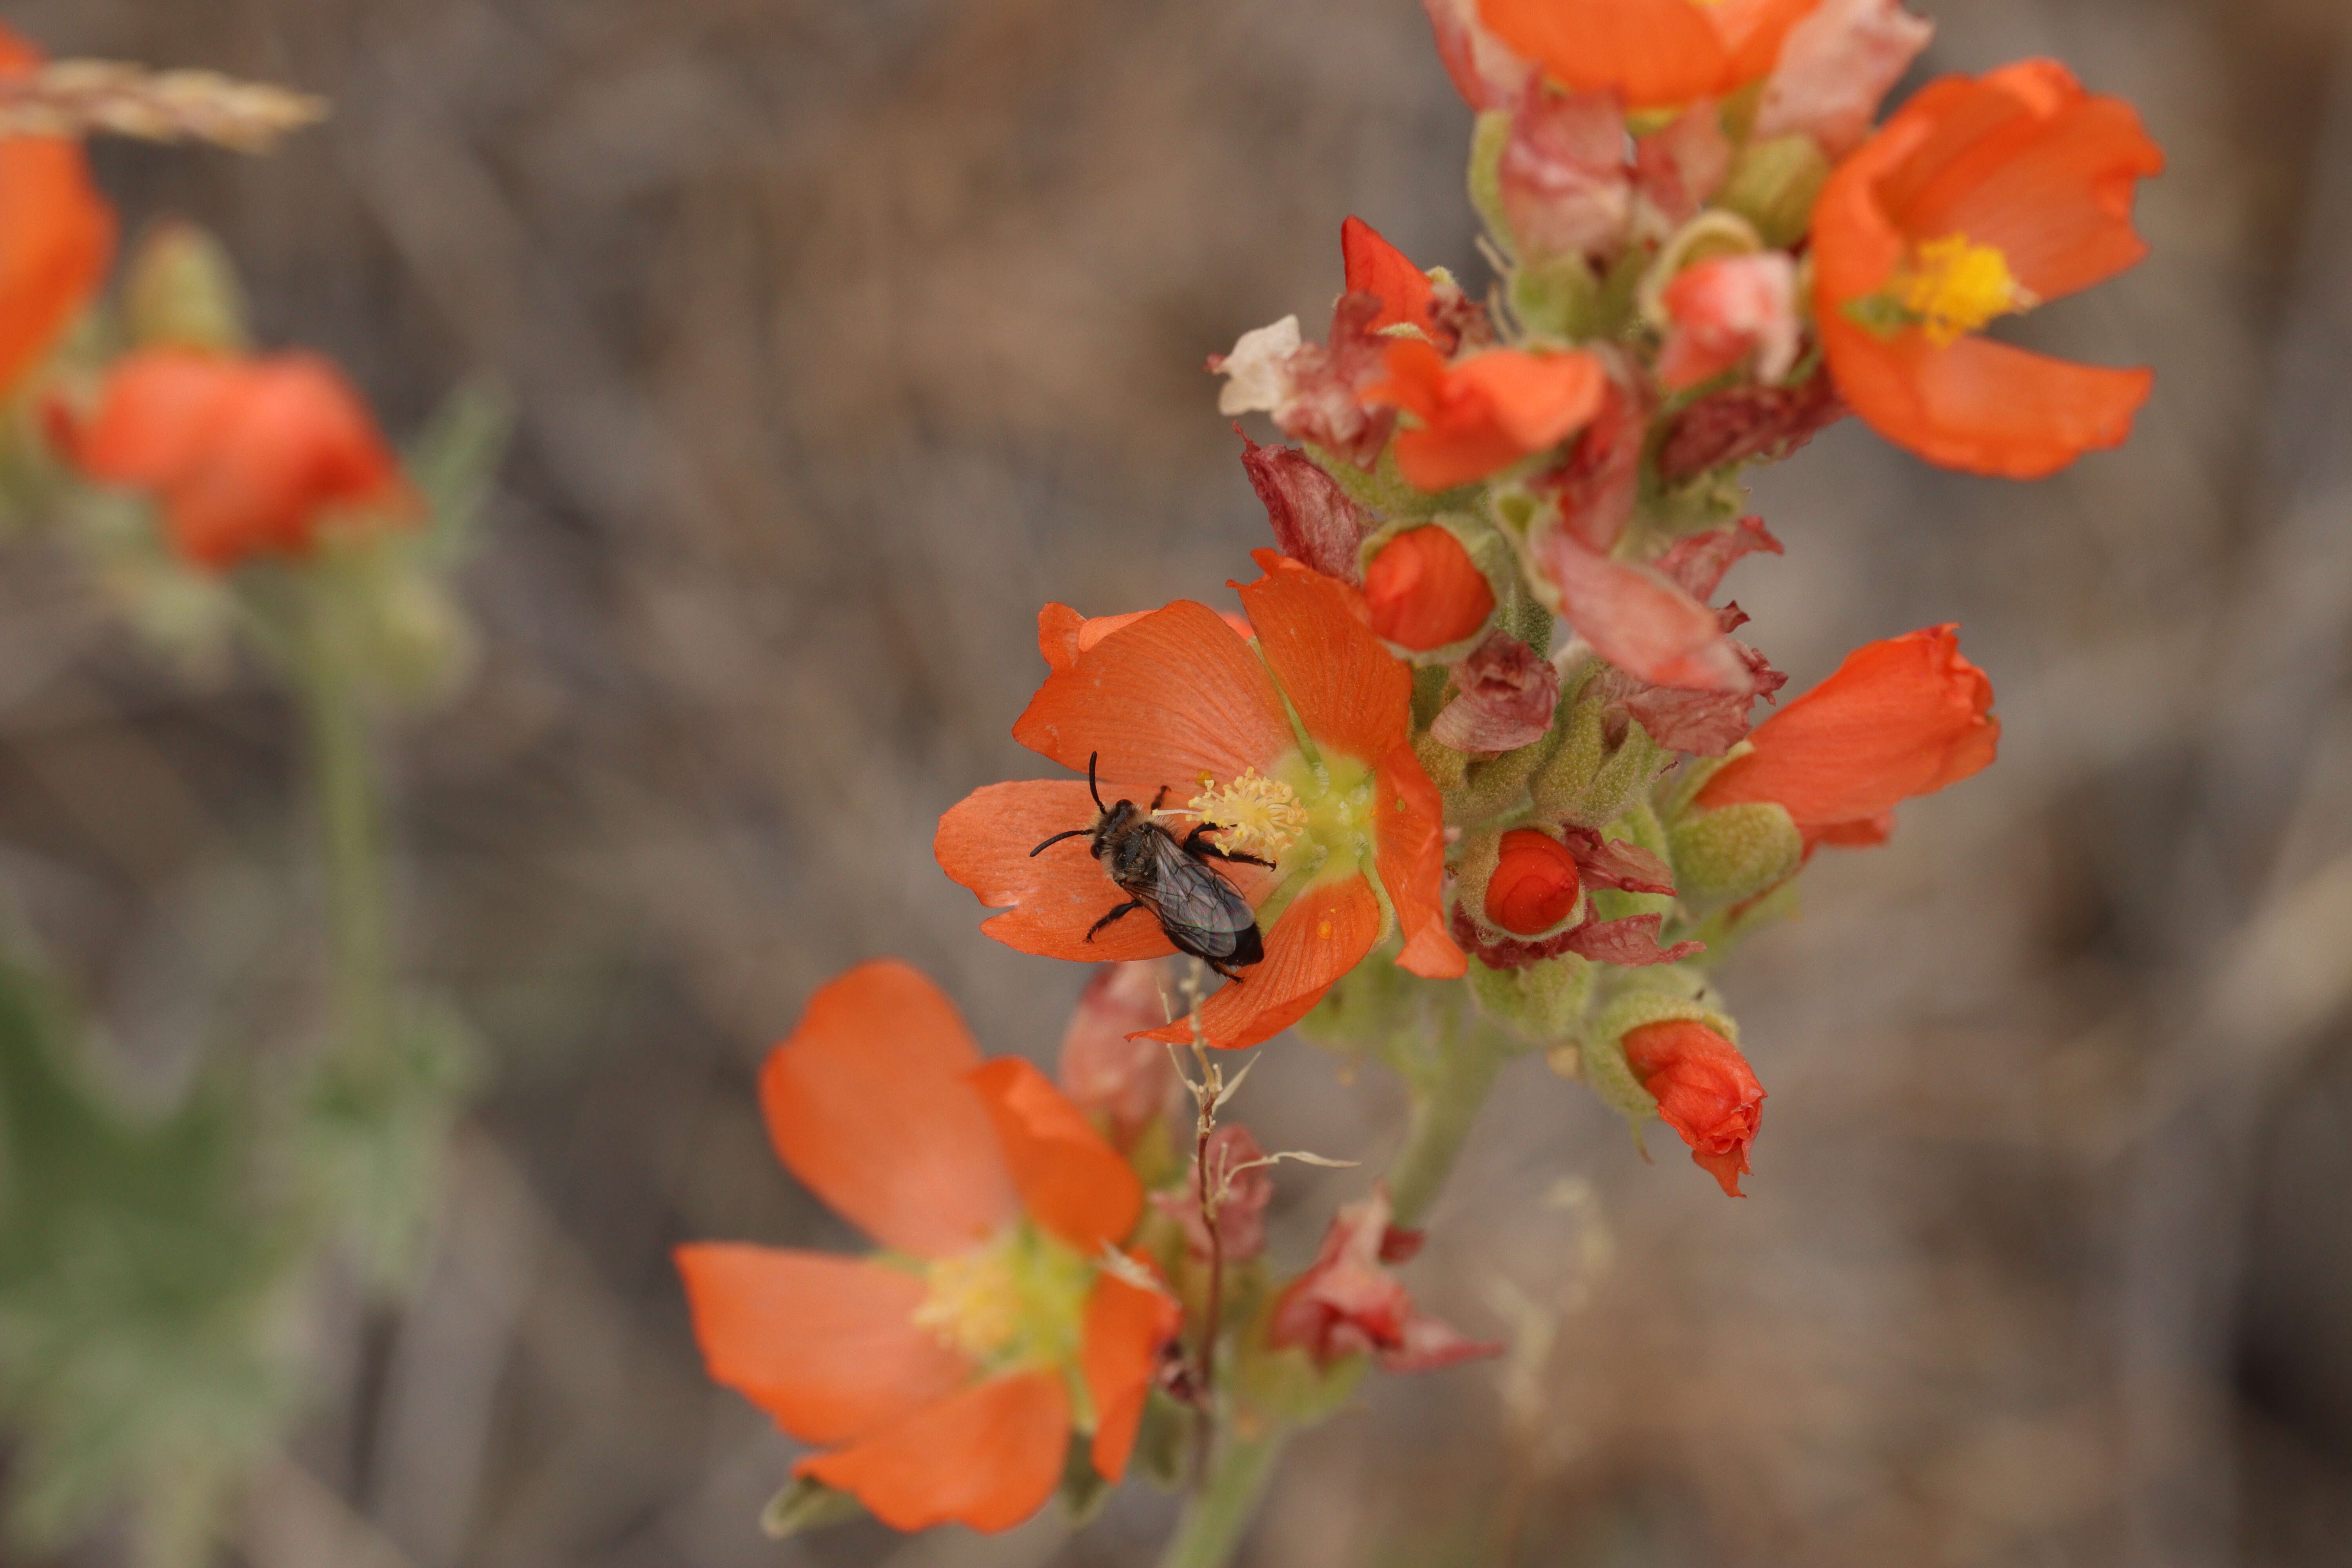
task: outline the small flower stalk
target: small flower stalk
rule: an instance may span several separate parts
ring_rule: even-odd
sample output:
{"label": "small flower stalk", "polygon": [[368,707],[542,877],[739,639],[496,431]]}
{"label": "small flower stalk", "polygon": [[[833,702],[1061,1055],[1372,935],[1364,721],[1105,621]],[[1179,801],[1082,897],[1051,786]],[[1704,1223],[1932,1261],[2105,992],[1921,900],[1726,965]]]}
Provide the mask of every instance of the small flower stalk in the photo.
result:
{"label": "small flower stalk", "polygon": [[[1026,954],[1096,964],[1064,1053],[1061,1093],[1023,1068],[942,1050],[961,1124],[962,1189],[996,1195],[955,1235],[895,1239],[860,1216],[856,1184],[811,1184],[910,1262],[890,1284],[893,1403],[837,1422],[782,1395],[821,1329],[777,1294],[763,1328],[721,1306],[759,1293],[694,1287],[714,1370],[821,1450],[800,1467],[889,1521],[1008,1523],[1050,1493],[1056,1446],[1091,1445],[1097,1480],[1116,1479],[1139,1399],[1138,1467],[1193,1489],[1168,1568],[1228,1562],[1286,1431],[1323,1417],[1366,1373],[1437,1372],[1495,1348],[1422,1310],[1401,1273],[1493,1086],[1528,1055],[1583,1083],[1642,1137],[1657,1122],[1689,1147],[1701,1191],[1736,1196],[1772,1179],[1762,1115],[1774,1042],[1743,1044],[1711,971],[1745,933],[1787,911],[1815,853],[1885,843],[1901,805],[1964,782],[1996,756],[1992,684],[1947,624],[1870,641],[1796,697],[1727,584],[1752,556],[1803,562],[1806,530],[1748,511],[1744,478],[1849,415],[1931,463],[2031,479],[2126,439],[2148,373],[2064,364],[1985,338],[1992,322],[2099,282],[2139,258],[2130,201],[2163,161],[2130,110],[2045,60],[1928,82],[1881,123],[1881,100],[1927,46],[1931,28],[1895,0],[1424,0],[1440,62],[1478,118],[1467,177],[1496,276],[1476,287],[1417,264],[1359,217],[1341,226],[1338,300],[1318,342],[1296,315],[1244,331],[1207,363],[1220,415],[1266,419],[1240,452],[1271,537],[1222,599],[1093,616],[1049,604],[1038,620],[1045,677],[1012,733],[1059,774],[983,785],[943,814],[934,845],[942,869],[989,910],[980,930]],[[1412,1108],[1402,1151],[1340,1201],[1311,1255],[1285,1228],[1274,1156],[1232,1114],[1246,1068],[1229,1057],[1290,1029],[1401,1077]],[[1010,1399],[1019,1383],[1019,1484],[975,1481],[1008,1463],[940,1442],[905,1469],[846,1458],[966,1401]],[[1086,1160],[1092,1229],[1076,1230],[1024,1196],[1048,1125],[1058,1161]],[[1119,1382],[1088,1385],[1092,1305],[1118,1300]],[[1174,1073],[1193,1098],[1190,1135],[1166,1118]],[[811,1087],[796,1092],[848,1118],[883,1115]]]}

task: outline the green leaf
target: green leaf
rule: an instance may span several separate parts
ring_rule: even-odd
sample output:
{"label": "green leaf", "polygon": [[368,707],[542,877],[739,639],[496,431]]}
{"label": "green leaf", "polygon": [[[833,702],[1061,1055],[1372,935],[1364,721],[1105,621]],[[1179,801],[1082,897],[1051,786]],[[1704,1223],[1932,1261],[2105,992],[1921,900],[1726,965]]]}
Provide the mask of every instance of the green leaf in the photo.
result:
{"label": "green leaf", "polygon": [[855,1495],[832,1489],[805,1477],[797,1477],[770,1500],[761,1511],[760,1525],[763,1533],[772,1540],[782,1540],[861,1517],[865,1510]]}

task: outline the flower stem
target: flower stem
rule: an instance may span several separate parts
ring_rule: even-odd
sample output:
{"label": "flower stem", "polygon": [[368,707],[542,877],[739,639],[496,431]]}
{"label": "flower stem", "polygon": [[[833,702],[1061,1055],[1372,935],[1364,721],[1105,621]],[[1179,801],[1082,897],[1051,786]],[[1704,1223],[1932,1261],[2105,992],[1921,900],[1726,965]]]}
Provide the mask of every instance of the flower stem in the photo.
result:
{"label": "flower stem", "polygon": [[1388,1176],[1393,1225],[1405,1229],[1417,1228],[1445,1183],[1507,1058],[1475,1022],[1469,1027],[1446,1029],[1436,1070],[1414,1074],[1407,1136]]}
{"label": "flower stem", "polygon": [[1160,1556],[1160,1568],[1223,1568],[1238,1548],[1287,1436],[1276,1429],[1248,1439],[1231,1435],[1220,1447],[1202,1486],[1189,1499],[1176,1531]]}
{"label": "flower stem", "polygon": [[355,682],[340,654],[323,637],[312,635],[301,648],[297,680],[309,742],[327,907],[334,1051],[347,1066],[363,1072],[383,1069],[390,1047],[391,943],[375,762],[370,730]]}

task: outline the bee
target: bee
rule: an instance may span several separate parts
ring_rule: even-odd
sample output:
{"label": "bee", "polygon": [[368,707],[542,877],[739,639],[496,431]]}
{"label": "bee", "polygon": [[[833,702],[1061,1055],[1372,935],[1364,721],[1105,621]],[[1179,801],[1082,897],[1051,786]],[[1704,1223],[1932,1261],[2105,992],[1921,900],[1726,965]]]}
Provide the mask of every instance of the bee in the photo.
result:
{"label": "bee", "polygon": [[1032,858],[1064,839],[1091,836],[1090,852],[1130,900],[1108,910],[1086,932],[1088,942],[1102,930],[1139,908],[1151,910],[1167,939],[1179,950],[1204,961],[1222,976],[1239,982],[1237,968],[1260,963],[1265,954],[1252,909],[1235,887],[1207,863],[1211,858],[1271,868],[1272,862],[1246,854],[1222,850],[1207,840],[1213,828],[1205,823],[1195,826],[1181,841],[1154,819],[1170,789],[1162,784],[1148,811],[1125,799],[1106,806],[1097,785],[1097,752],[1089,757],[1088,791],[1101,814],[1094,825],[1053,835],[1030,852]]}

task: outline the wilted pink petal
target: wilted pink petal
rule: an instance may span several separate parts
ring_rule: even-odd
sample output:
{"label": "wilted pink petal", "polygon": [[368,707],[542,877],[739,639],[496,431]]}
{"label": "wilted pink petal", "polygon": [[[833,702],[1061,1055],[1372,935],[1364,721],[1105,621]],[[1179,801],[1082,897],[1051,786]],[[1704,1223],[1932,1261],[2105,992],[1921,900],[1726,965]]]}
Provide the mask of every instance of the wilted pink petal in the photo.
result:
{"label": "wilted pink petal", "polygon": [[[1222,1188],[1217,1203],[1216,1236],[1225,1262],[1245,1261],[1263,1253],[1265,1244],[1265,1213],[1275,1194],[1271,1168],[1255,1163],[1264,1159],[1263,1150],[1246,1128],[1236,1123],[1221,1126],[1209,1139],[1206,1164],[1213,1194]],[[1199,1199],[1201,1161],[1194,1160],[1181,1189],[1152,1194],[1152,1204],[1181,1226],[1192,1255],[1206,1258],[1211,1253],[1210,1231]]]}
{"label": "wilted pink petal", "polygon": [[1654,568],[1617,561],[1591,550],[1565,529],[1554,529],[1537,546],[1538,566],[1558,591],[1562,614],[1603,658],[1641,680],[1693,689],[1747,690],[1753,685],[1743,659],[1719,626],[1716,613]]}
{"label": "wilted pink petal", "polygon": [[1537,482],[1557,494],[1564,527],[1594,550],[1605,552],[1615,544],[1633,511],[1638,490],[1641,460],[1649,428],[1649,405],[1612,375],[1605,384],[1602,404],[1580,437],[1564,466]]}
{"label": "wilted pink petal", "polygon": [[1661,479],[1676,486],[1725,464],[1759,458],[1779,460],[1794,453],[1821,430],[1850,412],[1826,374],[1817,374],[1792,386],[1737,385],[1701,398],[1674,418],[1660,447],[1656,463]]}
{"label": "wilted pink petal", "polygon": [[1162,996],[1163,965],[1155,960],[1102,965],[1082,991],[1061,1043],[1057,1078],[1062,1091],[1080,1110],[1104,1118],[1110,1141],[1122,1149],[1129,1148],[1145,1129],[1166,1113],[1179,1089],[1176,1072],[1164,1044],[1150,1039],[1131,1039],[1127,1037],[1162,1026],[1168,1019]]}
{"label": "wilted pink petal", "polygon": [[1932,25],[1904,11],[1899,0],[1827,0],[1789,32],[1759,106],[1752,135],[1761,141],[1801,132],[1812,135],[1831,159],[1841,157],[1862,141],[1883,97],[1928,44],[1934,30]]}
{"label": "wilted pink petal", "polygon": [[1705,950],[1705,944],[1696,941],[1679,942],[1670,948],[1659,948],[1656,940],[1664,919],[1660,914],[1651,913],[1602,921],[1590,921],[1565,933],[1567,949],[1592,960],[1628,967],[1678,962]]}
{"label": "wilted pink petal", "polygon": [[1451,671],[1455,695],[1433,721],[1431,735],[1441,743],[1465,752],[1501,752],[1531,744],[1549,729],[1559,694],[1558,669],[1523,641],[1496,630]]}
{"label": "wilted pink petal", "polygon": [[1478,16],[1477,0],[1423,0],[1443,63],[1461,95],[1475,111],[1484,112],[1510,108],[1533,75],[1533,68],[1515,54],[1484,26]]}
{"label": "wilted pink petal", "polygon": [[1274,411],[1275,423],[1285,432],[1369,468],[1386,444],[1396,416],[1392,407],[1366,408],[1360,391],[1383,377],[1386,341],[1372,334],[1369,328],[1382,313],[1379,297],[1361,291],[1344,294],[1335,305],[1328,342],[1303,344],[1288,360],[1289,397]]}
{"label": "wilted pink petal", "polygon": [[1268,511],[1277,548],[1286,556],[1329,576],[1360,585],[1363,580],[1357,548],[1370,524],[1365,515],[1328,474],[1301,450],[1285,446],[1262,447],[1244,435],[1245,448],[1242,459],[1253,487]]}
{"label": "wilted pink petal", "polygon": [[1321,1365],[1349,1354],[1370,1352],[1385,1371],[1419,1372],[1501,1352],[1501,1346],[1470,1342],[1443,1323],[1418,1312],[1402,1285],[1382,1264],[1392,1234],[1386,1190],[1378,1190],[1370,1197],[1341,1207],[1328,1229],[1317,1260],[1286,1288],[1274,1308],[1269,1336],[1276,1346],[1301,1348]]}
{"label": "wilted pink petal", "polygon": [[1797,311],[1795,263],[1786,253],[1769,251],[1706,259],[1683,268],[1664,289],[1664,303],[1672,325],[1656,367],[1661,383],[1675,391],[1692,387],[1752,361],[1757,379],[1776,384],[1795,364],[1801,333]]}
{"label": "wilted pink petal", "polygon": [[1614,93],[1559,94],[1538,84],[1523,94],[1498,163],[1501,199],[1521,251],[1529,258],[1612,255],[1624,238],[1631,210],[1631,180],[1626,160],[1623,109]]}
{"label": "wilted pink petal", "polygon": [[1580,881],[1587,887],[1600,887],[1637,893],[1672,894],[1675,890],[1671,870],[1659,857],[1637,845],[1622,839],[1606,839],[1596,830],[1569,826],[1563,832],[1563,842],[1577,861]]}
{"label": "wilted pink petal", "polygon": [[1752,552],[1785,553],[1781,543],[1771,534],[1760,517],[1748,513],[1732,524],[1682,538],[1655,561],[1655,567],[1701,602],[1710,599],[1730,566]]}
{"label": "wilted pink petal", "polygon": [[1722,130],[1717,107],[1704,99],[1687,109],[1664,129],[1636,139],[1633,180],[1643,225],[1662,239],[1696,216],[1727,176],[1734,151]]}

